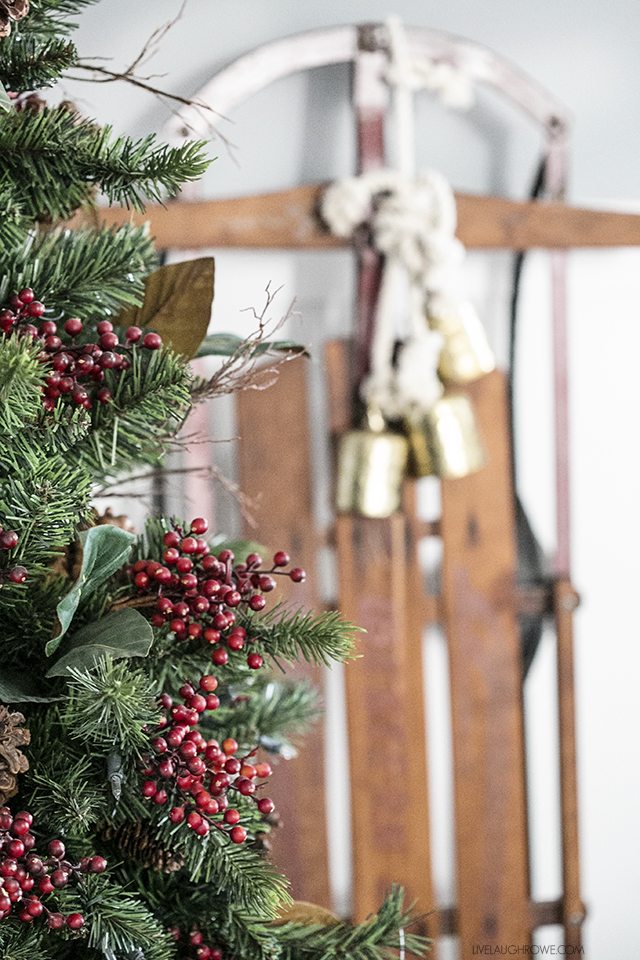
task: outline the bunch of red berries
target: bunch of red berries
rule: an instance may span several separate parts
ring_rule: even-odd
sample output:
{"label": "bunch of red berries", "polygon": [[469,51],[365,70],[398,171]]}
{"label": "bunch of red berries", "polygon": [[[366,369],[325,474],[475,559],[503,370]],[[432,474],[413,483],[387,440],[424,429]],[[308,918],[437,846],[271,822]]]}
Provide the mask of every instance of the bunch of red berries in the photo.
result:
{"label": "bunch of red berries", "polygon": [[[86,331],[82,320],[76,317],[68,318],[60,331],[55,320],[45,318],[46,306],[37,299],[32,288],[26,288],[11,296],[10,305],[0,311],[0,332],[6,335],[24,335],[42,343],[41,359],[48,369],[43,394],[43,404],[47,410],[52,410],[59,398],[67,398],[80,407],[91,409],[95,400],[104,404],[112,400],[112,392],[107,382],[107,373],[113,378],[130,367],[130,351],[138,345],[150,350],[157,350],[163,343],[158,333],[145,333],[139,327],[133,326],[128,328],[124,345],[120,343],[111,323],[105,320],[97,323],[95,330],[97,341],[86,342]],[[83,343],[76,340],[84,332]]]}
{"label": "bunch of red berries", "polygon": [[204,940],[204,936],[201,931],[195,928],[189,934],[185,934],[177,927],[173,927],[170,932],[175,942],[180,944],[181,948],[180,955],[181,960],[224,960],[224,956],[223,952],[219,947],[215,947],[205,944]]}
{"label": "bunch of red berries", "polygon": [[153,753],[145,758],[144,781],[141,789],[142,795],[159,806],[172,805],[168,815],[173,824],[184,823],[200,837],[207,837],[212,827],[225,832],[233,843],[243,844],[247,837],[247,830],[240,824],[241,812],[230,804],[234,794],[252,800],[261,814],[266,817],[274,811],[274,802],[269,798],[255,796],[260,782],[272,774],[268,762],[250,763],[255,751],[241,758],[237,757],[238,743],[229,737],[220,744],[216,739],[206,740],[198,728],[201,715],[207,711],[218,709],[219,700],[215,693],[218,683],[216,677],[207,674],[200,679],[197,689],[191,683],[185,683],[179,690],[183,703],[175,705],[169,694],[162,694],[159,702],[166,712],[151,742]]}
{"label": "bunch of red berries", "polygon": [[[24,566],[16,565],[5,569],[0,572],[0,578],[15,584],[22,584],[27,578],[28,572]],[[0,526],[0,551],[12,551],[18,545],[19,541],[18,534],[14,531],[9,529],[7,530]]]}
{"label": "bunch of red berries", "polygon": [[[218,667],[229,663],[230,652],[246,651],[254,641],[243,627],[236,625],[236,610],[244,608],[256,612],[263,610],[266,604],[265,594],[276,588],[275,575],[284,575],[297,584],[307,577],[303,569],[296,567],[286,571],[291,559],[283,550],[274,555],[271,567],[264,570],[262,557],[255,553],[249,554],[244,562],[236,564],[233,552],[225,548],[215,556],[202,536],[208,529],[207,520],[196,517],[186,529],[176,525],[164,535],[163,562],[139,559],[131,568],[133,582],[139,594],[156,594],[155,612],[151,618],[152,626],[167,627],[178,639],[202,638],[213,646],[212,660]],[[250,669],[258,669],[265,663],[262,655],[256,651],[243,653]]]}
{"label": "bunch of red berries", "polygon": [[20,812],[13,815],[7,807],[1,807],[0,812],[0,922],[15,913],[21,922],[30,923],[42,917],[46,919],[48,927],[53,930],[68,929],[76,932],[84,926],[85,920],[81,913],[72,913],[66,916],[58,912],[52,912],[43,902],[43,898],[67,886],[70,880],[82,874],[105,872],[107,861],[101,856],[83,858],[76,866],[66,859],[65,845],[59,840],[49,841],[46,856],[40,855],[35,848],[36,840],[31,831],[33,819],[29,812]]}

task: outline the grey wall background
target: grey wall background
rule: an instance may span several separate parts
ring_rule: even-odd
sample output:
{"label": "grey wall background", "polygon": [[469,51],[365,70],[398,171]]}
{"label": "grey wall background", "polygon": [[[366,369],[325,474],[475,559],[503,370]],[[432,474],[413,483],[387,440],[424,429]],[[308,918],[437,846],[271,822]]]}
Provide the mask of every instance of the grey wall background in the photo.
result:
{"label": "grey wall background", "polygon": [[[640,829],[636,818],[640,779],[637,744],[640,710],[638,705],[637,550],[640,532],[636,489],[640,462],[637,439],[637,358],[640,354],[640,251],[572,253],[570,264],[570,330],[572,402],[575,578],[586,599],[578,618],[577,676],[579,708],[580,776],[585,894],[592,915],[586,931],[589,957],[638,960],[637,892],[640,888]],[[636,0],[458,0],[323,0],[190,0],[184,16],[164,41],[149,70],[163,75],[156,82],[184,95],[193,94],[219,68],[243,52],[274,38],[321,26],[399,15],[408,23],[445,30],[491,46],[534,76],[567,106],[573,119],[572,200],[640,209],[640,8]],[[353,155],[346,70],[330,69],[282,81],[238,109],[222,130],[236,144],[232,155],[220,141],[212,147],[218,158],[207,177],[205,192],[220,196],[275,189],[350,172]],[[523,195],[536,163],[537,135],[499,101],[482,96],[470,115],[452,115],[424,97],[419,106],[419,163],[440,168],[459,189]],[[240,309],[258,302],[267,279],[286,286],[285,296],[296,296],[302,317],[293,333],[317,348],[324,336],[345,329],[350,310],[352,272],[349,255],[254,253],[218,254],[217,329],[248,330]],[[523,495],[541,538],[551,546],[553,495],[549,472],[550,398],[548,371],[548,281],[545,254],[535,254],[527,267],[523,293],[519,427]],[[558,862],[552,851],[558,837],[554,809],[557,787],[552,761],[554,700],[552,639],[548,636],[528,684],[532,757],[530,774],[534,806],[534,892],[543,897],[557,895]],[[83,18],[78,40],[85,56],[110,56],[118,69],[133,59],[153,29],[178,11],[178,0],[103,0]],[[165,106],[127,86],[66,83],[67,92],[99,120],[136,135],[160,129],[169,115]],[[508,291],[508,257],[499,254],[469,257],[468,285],[501,353]],[[439,800],[440,888],[446,897],[452,886],[446,862],[450,839],[446,795]],[[338,901],[346,895],[349,867],[340,860],[345,837],[337,835],[333,853]],[[431,645],[429,681],[438,688],[443,649]],[[327,487],[319,493],[319,511],[328,514]],[[559,931],[550,931],[543,942],[560,943]]]}

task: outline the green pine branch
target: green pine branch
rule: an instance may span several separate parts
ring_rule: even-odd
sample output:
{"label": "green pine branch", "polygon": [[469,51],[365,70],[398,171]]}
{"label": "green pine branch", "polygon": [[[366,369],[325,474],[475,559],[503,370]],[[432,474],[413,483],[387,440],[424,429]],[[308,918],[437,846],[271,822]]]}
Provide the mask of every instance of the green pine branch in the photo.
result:
{"label": "green pine branch", "polygon": [[37,957],[43,960],[52,960],[56,955],[56,943],[50,942],[58,938],[46,937],[44,931],[39,927],[23,923],[18,920],[4,921],[0,925],[0,955],[3,960],[33,960]]}
{"label": "green pine branch", "polygon": [[31,286],[54,315],[78,315],[82,318],[100,319],[112,317],[124,307],[141,304],[144,291],[144,279],[154,267],[156,258],[152,240],[147,229],[126,225],[116,229],[50,231],[33,235],[19,250],[0,252],[0,302],[6,302],[12,291]]}
{"label": "green pine branch", "polygon": [[134,897],[108,875],[86,877],[82,882],[78,897],[81,909],[87,920],[89,932],[88,945],[101,951],[104,956],[123,957],[138,950],[143,952],[145,960],[172,960],[175,956],[175,947],[163,924],[150,912],[141,899]]}
{"label": "green pine branch", "polygon": [[0,189],[13,188],[14,204],[21,206],[36,220],[55,221],[67,218],[98,190],[112,203],[119,203],[141,210],[147,200],[160,201],[177,193],[183,183],[200,177],[208,165],[203,142],[188,142],[175,148],[158,143],[154,134],[135,141],[129,137],[113,137],[111,127],[100,127],[63,106],[43,109],[35,114],[29,111],[7,111],[0,118],[0,149],[3,155]]}
{"label": "green pine branch", "polygon": [[13,184],[0,185],[0,209],[2,213],[0,220],[0,249],[7,253],[25,242],[32,224],[17,196]]}
{"label": "green pine branch", "polygon": [[237,905],[264,921],[274,919],[283,905],[291,902],[288,890],[288,882],[271,864],[245,845],[236,845],[229,840],[226,834],[214,829],[204,838],[199,837],[182,825],[174,826],[164,818],[157,826],[157,835],[174,851],[181,854],[185,860],[185,869],[194,884],[205,884],[209,886],[212,894],[220,894],[232,898]]}
{"label": "green pine branch", "polygon": [[87,435],[74,449],[74,456],[92,475],[95,481],[114,478],[125,469],[140,463],[157,464],[188,412],[190,374],[183,359],[166,349],[151,352],[137,347],[130,354],[131,366],[124,376],[107,376],[105,382],[112,390],[113,400],[106,405],[98,404],[93,408],[91,428]]}
{"label": "green pine branch", "polygon": [[390,960],[396,956],[399,949],[403,947],[407,956],[419,957],[424,955],[428,945],[427,939],[405,930],[412,922],[411,912],[406,911],[403,904],[404,896],[401,888],[394,887],[377,913],[359,925],[341,922],[330,925],[304,925],[292,923],[279,927],[277,931],[282,953],[281,960],[364,960]]}
{"label": "green pine branch", "polygon": [[10,37],[0,45],[0,81],[7,90],[19,92],[40,89],[53,85],[59,78],[63,72],[73,66],[77,60],[77,50],[73,43],[59,37],[41,39],[34,36],[18,36],[12,43]]}
{"label": "green pine branch", "polygon": [[137,757],[149,744],[149,737],[145,730],[146,725],[155,726],[159,720],[160,714],[146,674],[133,668],[130,662],[115,662],[106,656],[91,669],[69,669],[70,677],[66,712],[72,737],[88,745],[93,755],[103,753],[106,757],[116,749],[122,754]]}
{"label": "green pine branch", "polygon": [[281,604],[268,613],[256,615],[244,613],[240,615],[239,621],[247,630],[267,656],[277,662],[281,660],[291,663],[303,659],[309,662],[322,665],[354,659],[356,634],[361,632],[361,628],[345,620],[337,611],[327,611],[317,614],[300,611],[292,612]]}
{"label": "green pine branch", "polygon": [[320,714],[320,702],[318,693],[311,684],[304,682],[284,682],[258,677],[250,687],[242,689],[243,697],[239,699],[226,695],[224,689],[219,689],[221,707],[207,718],[207,729],[215,737],[232,737],[248,749],[259,745],[271,752],[286,753],[290,749],[291,741],[303,733]]}
{"label": "green pine branch", "polygon": [[14,27],[12,34],[23,38],[27,36],[45,38],[67,35],[77,28],[78,24],[75,18],[87,8],[95,4],[98,0],[31,0],[29,15]]}

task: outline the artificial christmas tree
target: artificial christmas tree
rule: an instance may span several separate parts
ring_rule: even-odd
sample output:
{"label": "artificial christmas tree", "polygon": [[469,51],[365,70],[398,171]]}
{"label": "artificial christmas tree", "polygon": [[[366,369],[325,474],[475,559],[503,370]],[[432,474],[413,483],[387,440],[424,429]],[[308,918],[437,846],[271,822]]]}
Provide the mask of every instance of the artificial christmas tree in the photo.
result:
{"label": "artificial christmas tree", "polygon": [[[208,165],[202,143],[174,148],[112,135],[65,104],[50,107],[33,91],[51,83],[76,60],[69,19],[91,0],[33,0],[1,5],[0,81],[5,92],[0,103],[0,209],[0,618],[0,955],[7,960],[97,958],[109,960],[252,960],[343,957],[376,960],[399,948],[420,952],[422,940],[400,931],[406,921],[400,891],[392,891],[377,916],[356,928],[325,916],[290,914],[287,884],[264,855],[276,814],[268,793],[269,759],[318,709],[312,690],[273,677],[269,668],[302,658],[322,664],[350,657],[354,627],[332,612],[314,616],[268,602],[281,576],[299,583],[306,575],[280,549],[266,562],[255,550],[211,542],[206,520],[152,519],[138,538],[121,522],[101,522],[91,505],[92,492],[142,463],[156,467],[195,401],[229,388],[230,369],[259,348],[236,343],[224,377],[208,383],[193,379],[187,361],[207,329],[213,281],[212,261],[154,270],[156,260],[147,232],[133,228],[69,231],[55,225],[98,196],[140,208],[146,200],[170,196]],[[184,312],[184,301],[197,295],[198,305]]]}

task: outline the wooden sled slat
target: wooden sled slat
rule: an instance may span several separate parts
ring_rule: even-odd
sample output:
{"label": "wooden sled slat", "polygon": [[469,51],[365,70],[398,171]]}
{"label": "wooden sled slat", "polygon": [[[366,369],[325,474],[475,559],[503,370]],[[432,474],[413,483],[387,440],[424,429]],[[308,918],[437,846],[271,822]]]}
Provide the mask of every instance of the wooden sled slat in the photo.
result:
{"label": "wooden sled slat", "polygon": [[[348,246],[348,242],[332,236],[322,226],[317,216],[318,203],[325,184],[301,186],[278,192],[238,198],[183,202],[174,202],[167,206],[150,205],[142,215],[122,208],[101,208],[96,212],[79,214],[72,222],[72,226],[91,225],[97,220],[111,226],[129,222],[140,224],[148,221],[159,248],[194,249],[224,247],[257,248],[320,249]],[[456,194],[458,209],[458,236],[465,246],[472,248],[521,250],[535,248],[602,247],[640,245],[640,214],[610,212],[572,208],[560,203],[522,202],[502,198]]]}
{"label": "wooden sled slat", "polygon": [[[409,572],[416,565],[415,545],[407,519],[399,513],[388,520],[369,520],[343,515],[336,520],[336,539],[340,587],[339,606],[344,615],[367,630],[359,645],[363,658],[347,665],[345,673],[348,720],[354,865],[354,919],[361,920],[376,909],[394,881],[406,887],[408,901],[417,901],[417,911],[426,913],[434,909],[431,866],[422,671],[421,626],[422,599]],[[334,432],[348,426],[349,406],[342,403],[345,384],[349,384],[347,353],[344,343],[331,343],[326,354],[331,426]]]}
{"label": "wooden sled slat", "polygon": [[562,831],[562,868],[563,884],[562,921],[564,932],[563,942],[577,954],[582,946],[582,926],[586,913],[580,892],[579,834],[574,669],[573,640],[573,613],[578,604],[578,596],[568,579],[562,578],[555,581],[553,594],[557,641],[558,720],[560,751],[560,796]]}
{"label": "wooden sled slat", "polygon": [[[293,585],[284,578],[279,578],[278,596],[308,610],[319,609],[315,572],[317,544],[313,511],[307,385],[307,360],[297,359],[281,366],[277,382],[266,391],[242,391],[236,397],[239,435],[239,487],[256,502],[255,513],[260,540],[272,550],[286,549],[296,564],[306,567],[308,577],[304,584]],[[291,879],[293,894],[296,898],[331,907],[324,791],[318,787],[324,775],[324,736],[321,722],[315,724],[306,734],[303,749],[297,758],[277,764],[270,789],[284,826],[273,832],[273,860]],[[321,690],[323,682],[321,669],[302,663],[287,672],[292,679],[308,679]],[[287,410],[294,410],[296,415],[287,415]]]}
{"label": "wooden sled slat", "polygon": [[496,371],[468,388],[487,451],[487,466],[475,475],[442,482],[443,598],[450,663],[457,872],[460,957],[472,957],[474,945],[531,944],[531,920],[527,906],[529,898],[525,766],[520,647],[514,590],[516,565],[513,494],[510,477],[506,390],[506,378]]}

